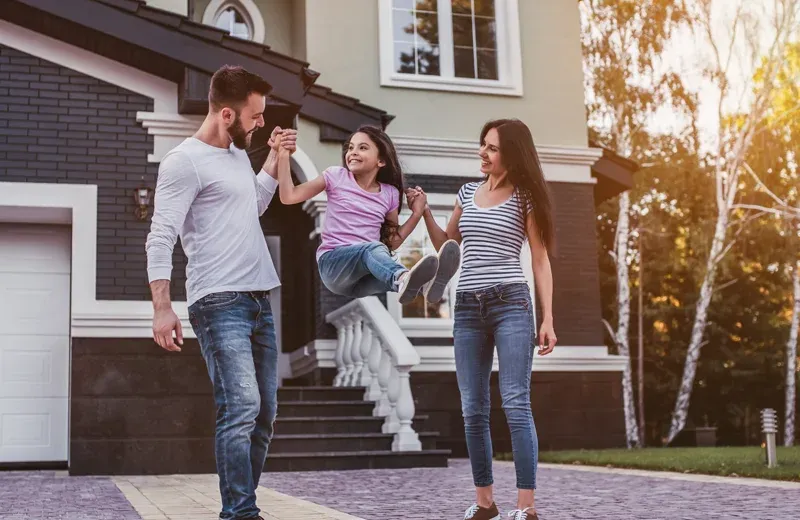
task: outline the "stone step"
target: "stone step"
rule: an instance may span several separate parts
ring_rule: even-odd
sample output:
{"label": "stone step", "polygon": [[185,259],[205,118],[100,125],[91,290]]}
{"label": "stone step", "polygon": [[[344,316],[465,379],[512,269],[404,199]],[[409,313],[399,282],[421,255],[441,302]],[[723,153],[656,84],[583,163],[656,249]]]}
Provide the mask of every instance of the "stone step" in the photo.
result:
{"label": "stone step", "polygon": [[311,387],[282,387],[278,388],[278,400],[279,404],[285,401],[355,401],[362,400],[366,390],[364,387],[343,387],[321,386],[315,386]]}
{"label": "stone step", "polygon": [[425,467],[446,467],[450,451],[437,449],[412,452],[374,451],[325,452],[280,453],[270,454],[266,463],[265,472],[308,471],[371,469],[391,469]]}
{"label": "stone step", "polygon": [[[392,442],[394,438],[394,434],[372,433],[338,433],[336,434],[277,434],[273,437],[269,450],[270,454],[278,453],[329,452],[376,451],[391,451]],[[418,434],[423,449],[428,450],[436,449],[436,444],[439,434],[435,432],[419,432]]]}
{"label": "stone step", "polygon": [[355,400],[351,401],[278,401],[278,412],[280,416],[287,417],[320,417],[357,416],[371,416],[376,403],[360,400]]}
{"label": "stone step", "polygon": [[[275,435],[302,434],[326,434],[349,433],[380,433],[385,419],[381,417],[363,416],[346,416],[288,417],[281,415],[282,412],[279,407],[279,414],[275,423]],[[414,418],[412,426],[415,430],[419,430],[422,423],[428,419],[427,415],[419,415]]]}

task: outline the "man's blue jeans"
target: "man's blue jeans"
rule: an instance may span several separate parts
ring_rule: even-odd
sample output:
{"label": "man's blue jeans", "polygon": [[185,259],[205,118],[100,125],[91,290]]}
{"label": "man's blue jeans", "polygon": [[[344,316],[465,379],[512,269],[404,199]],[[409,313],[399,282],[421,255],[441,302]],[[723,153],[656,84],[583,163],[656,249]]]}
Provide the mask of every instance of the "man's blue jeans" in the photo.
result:
{"label": "man's blue jeans", "polygon": [[325,253],[318,260],[320,277],[324,285],[332,292],[336,294],[356,298],[380,294],[397,290],[397,278],[407,269],[392,258],[386,245],[379,242],[372,242],[338,247]]}
{"label": "man's blue jeans", "polygon": [[216,420],[215,453],[222,503],[221,520],[238,520],[258,518],[259,512],[256,501],[255,491],[265,464],[268,448],[273,435],[273,425],[277,412],[278,356],[274,324],[268,293],[264,291],[215,293],[200,299],[189,307],[189,318],[199,342],[212,382],[217,411]]}
{"label": "man's blue jeans", "polygon": [[531,295],[527,284],[515,283],[495,286],[475,291],[458,292],[456,296],[454,328],[454,344],[457,379],[461,396],[467,446],[472,468],[474,484],[477,488],[493,485],[492,464],[492,443],[490,433],[490,381],[495,345],[498,353],[500,394],[511,436],[518,489],[535,489],[538,452],[538,441],[531,411],[530,392],[531,372],[535,338],[535,328]]}

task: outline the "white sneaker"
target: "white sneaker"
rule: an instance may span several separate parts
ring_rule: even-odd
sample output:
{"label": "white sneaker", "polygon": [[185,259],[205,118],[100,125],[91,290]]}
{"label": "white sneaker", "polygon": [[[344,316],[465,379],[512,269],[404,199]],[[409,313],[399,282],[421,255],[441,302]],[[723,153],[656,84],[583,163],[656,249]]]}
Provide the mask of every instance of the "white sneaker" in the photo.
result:
{"label": "white sneaker", "polygon": [[409,303],[415,299],[424,285],[436,276],[439,264],[438,256],[433,254],[429,254],[420,259],[404,277],[400,282],[398,289],[399,299],[399,304],[405,304]]}
{"label": "white sneaker", "polygon": [[441,300],[448,284],[460,267],[461,255],[461,250],[459,244],[454,240],[448,240],[443,244],[438,253],[438,268],[435,276],[424,288],[424,295],[429,303],[436,303]]}

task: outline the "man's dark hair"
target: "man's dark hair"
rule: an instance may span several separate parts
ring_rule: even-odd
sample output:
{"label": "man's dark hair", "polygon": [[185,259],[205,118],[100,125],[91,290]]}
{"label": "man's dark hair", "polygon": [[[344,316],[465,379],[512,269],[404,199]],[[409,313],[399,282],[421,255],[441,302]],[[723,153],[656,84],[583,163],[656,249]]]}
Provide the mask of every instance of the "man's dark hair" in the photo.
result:
{"label": "man's dark hair", "polygon": [[272,86],[256,74],[250,72],[240,66],[233,66],[225,65],[215,72],[212,77],[209,92],[209,101],[212,111],[217,112],[226,106],[238,110],[247,100],[252,93],[256,93],[266,96],[271,92]]}

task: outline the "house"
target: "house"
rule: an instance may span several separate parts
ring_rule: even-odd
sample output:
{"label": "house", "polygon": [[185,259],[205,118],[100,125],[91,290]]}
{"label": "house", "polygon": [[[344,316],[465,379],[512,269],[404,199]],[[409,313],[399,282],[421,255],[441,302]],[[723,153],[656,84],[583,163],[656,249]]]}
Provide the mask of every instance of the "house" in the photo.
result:
{"label": "house", "polygon": [[[397,146],[409,185],[422,185],[437,216],[446,223],[460,185],[480,177],[476,152],[481,124],[494,117],[519,117],[531,127],[555,201],[559,256],[554,261],[556,327],[560,345],[552,355],[534,361],[532,400],[542,449],[623,446],[621,359],[603,345],[595,231],[595,204],[628,188],[636,165],[587,143],[577,5],[559,0],[209,0],[3,0],[0,4],[0,465],[67,466],[73,474],[213,472],[213,403],[206,371],[186,315],[183,254],[177,246],[171,295],[188,341],[182,354],[167,354],[153,344],[144,247],[159,161],[169,149],[194,132],[205,113],[209,76],[222,64],[241,64],[272,84],[264,129],[254,136],[251,158],[256,169],[264,159],[266,136],[274,125],[298,128],[300,145],[292,160],[293,176],[303,181],[340,162],[341,142],[362,123],[386,127]],[[349,302],[328,292],[319,282],[314,255],[326,209],[324,195],[301,206],[282,206],[276,198],[260,222],[284,284],[272,296],[281,349],[281,405],[268,470],[438,465],[466,453],[452,351],[452,292],[437,306],[418,301],[401,309],[393,295]],[[406,263],[432,249],[421,225],[398,254]],[[495,452],[511,450],[499,402],[492,404]]]}

